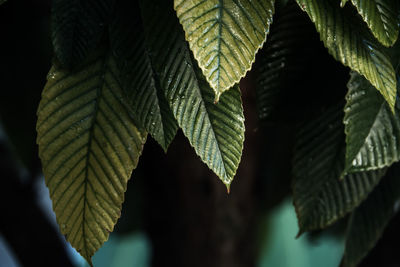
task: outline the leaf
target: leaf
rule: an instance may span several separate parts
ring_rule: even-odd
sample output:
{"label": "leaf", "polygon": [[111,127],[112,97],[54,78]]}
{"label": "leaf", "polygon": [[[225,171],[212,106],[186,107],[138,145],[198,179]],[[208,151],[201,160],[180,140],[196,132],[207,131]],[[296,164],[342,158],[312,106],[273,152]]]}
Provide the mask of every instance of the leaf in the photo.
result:
{"label": "leaf", "polygon": [[294,204],[296,211],[300,230],[299,234],[308,231],[322,229],[330,225],[350,212],[362,202],[377,184],[386,171],[380,170],[375,171],[350,174],[341,180],[339,178],[343,170],[344,164],[344,141],[343,126],[341,122],[343,114],[340,110],[341,106],[332,108],[324,112],[316,119],[309,122],[299,131],[294,151],[293,170],[294,179],[292,184]]}
{"label": "leaf", "polygon": [[116,11],[115,18],[110,26],[110,35],[112,50],[121,74],[122,86],[127,96],[127,102],[132,110],[132,114],[138,120],[141,127],[145,128],[160,145],[166,151],[177,132],[178,126],[166,99],[157,74],[153,68],[149,53],[145,44],[142,25],[140,19],[139,7],[137,3],[130,0],[125,1],[120,1]]}
{"label": "leaf", "polygon": [[344,5],[350,0],[341,0],[340,6],[342,7],[346,6]]}
{"label": "leaf", "polygon": [[339,3],[334,0],[315,1],[311,0],[296,0],[301,8],[306,11],[309,16],[314,23],[321,38],[331,55],[340,62],[361,74],[370,81],[373,86],[379,90],[394,113],[394,109],[396,98],[396,81],[395,72],[388,56],[383,50],[382,46],[374,40],[374,38],[368,30],[357,18],[346,6],[342,10],[339,6]]}
{"label": "leaf", "polygon": [[8,0],[0,0],[0,5],[1,5],[7,1]]}
{"label": "leaf", "polygon": [[161,0],[143,0],[141,2],[143,20],[148,47],[156,73],[159,73],[160,83],[173,113],[179,125],[201,159],[215,172],[228,188],[233,179],[240,161],[243,148],[244,136],[244,118],[239,88],[235,87],[222,96],[218,104],[213,103],[213,91],[210,87],[198,68],[196,63],[191,56],[185,40],[184,35],[173,11],[169,6],[167,1]]}
{"label": "leaf", "polygon": [[[295,95],[295,89],[303,85],[309,88],[311,81],[306,81],[310,68],[310,58],[315,54],[316,44],[320,45],[320,39],[314,38],[316,34],[313,26],[306,15],[300,11],[298,6],[295,1],[291,1],[281,8],[278,7],[274,16],[274,22],[271,26],[269,36],[265,46],[258,54],[254,68],[257,74],[256,100],[260,120],[267,121],[274,120],[276,116],[279,121],[282,121],[283,111],[288,110],[288,113],[293,114],[289,107],[294,106],[289,100],[292,95],[297,103],[301,102]],[[302,95],[305,95],[302,89]]]}
{"label": "leaf", "polygon": [[116,222],[119,217],[128,179],[136,166],[146,138],[146,134],[134,125],[125,106],[121,103],[122,93],[117,77],[114,59],[106,51],[102,50],[93,55],[74,71],[68,71],[55,64],[49,74],[39,107],[37,125],[39,152],[43,167],[46,184],[49,189],[56,217],[62,233],[75,249],[90,263],[91,257],[102,245],[106,241]]}
{"label": "leaf", "polygon": [[355,73],[351,73],[351,78],[348,84],[349,91],[346,97],[347,103],[345,107],[345,115],[344,119],[346,138],[346,155],[345,172],[349,173],[353,172],[370,170],[382,168],[400,160],[400,128],[399,107],[396,105],[396,114],[392,113],[390,108],[382,97],[365,78]]}
{"label": "leaf", "polygon": [[114,5],[114,0],[54,0],[52,6],[52,17],[51,21],[52,29],[52,40],[55,54],[64,67],[70,68],[74,67],[87,57],[88,54],[95,49],[100,42],[105,26],[108,22],[110,16]]}
{"label": "leaf", "polygon": [[387,175],[383,178],[381,182],[364,203],[361,204],[351,215],[347,230],[346,239],[345,250],[341,266],[346,267],[357,266],[367,254],[375,245],[383,233],[385,228],[395,213],[395,206],[400,197],[400,193],[399,164],[390,168]]}
{"label": "leaf", "polygon": [[242,78],[250,68],[255,59],[255,54],[265,41],[273,17],[275,0],[260,0],[246,1],[228,0],[224,1],[220,0],[194,0],[190,1],[180,0],[174,0],[174,7],[178,17],[186,33],[186,37],[194,56],[208,81],[215,92],[217,101],[222,93],[230,88]]}
{"label": "leaf", "polygon": [[399,28],[398,19],[400,8],[398,0],[351,0],[351,1],[358,11],[371,30],[373,34],[379,42],[386,46],[392,46],[396,41],[398,37]]}

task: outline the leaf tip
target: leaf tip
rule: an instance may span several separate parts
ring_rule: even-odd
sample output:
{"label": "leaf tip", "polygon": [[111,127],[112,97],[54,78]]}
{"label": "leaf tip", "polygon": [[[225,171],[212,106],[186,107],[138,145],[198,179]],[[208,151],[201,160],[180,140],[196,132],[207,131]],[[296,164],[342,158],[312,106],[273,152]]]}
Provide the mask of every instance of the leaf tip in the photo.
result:
{"label": "leaf tip", "polygon": [[165,155],[166,153],[167,155],[168,149],[169,146],[167,145],[160,145]]}
{"label": "leaf tip", "polygon": [[339,181],[343,181],[346,175],[348,174],[347,169],[343,170],[339,176]]}
{"label": "leaf tip", "polygon": [[76,249],[79,254],[86,260],[90,267],[94,267],[93,266],[92,258],[93,254],[91,256],[90,253],[83,253],[81,249]]}
{"label": "leaf tip", "polygon": [[305,230],[300,228],[295,238],[297,239],[301,237],[301,235],[303,235],[305,231],[303,231]]}
{"label": "leaf tip", "polygon": [[392,103],[394,104],[390,104],[390,109],[393,115],[395,115],[395,108],[396,102]]}
{"label": "leaf tip", "polygon": [[230,184],[226,184],[227,192],[227,194],[230,194]]}
{"label": "leaf tip", "polygon": [[217,104],[219,101],[221,94],[220,92],[217,92],[215,93],[214,104]]}
{"label": "leaf tip", "polygon": [[347,2],[349,0],[342,0],[340,4],[340,7],[343,8]]}

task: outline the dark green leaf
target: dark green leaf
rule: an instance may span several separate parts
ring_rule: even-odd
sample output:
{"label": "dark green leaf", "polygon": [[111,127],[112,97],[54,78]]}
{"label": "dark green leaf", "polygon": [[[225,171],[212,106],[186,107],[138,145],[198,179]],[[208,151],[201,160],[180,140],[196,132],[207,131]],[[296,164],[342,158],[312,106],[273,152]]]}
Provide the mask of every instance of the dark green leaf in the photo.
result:
{"label": "dark green leaf", "polygon": [[315,25],[317,30],[320,34],[321,39],[335,59],[366,77],[374,87],[378,89],[384,97],[393,111],[396,99],[396,81],[395,72],[388,56],[372,35],[366,26],[357,18],[349,7],[340,8],[338,1],[334,0],[314,1],[316,0],[296,0],[301,8],[305,10]]}
{"label": "dark green leaf", "polygon": [[61,232],[71,244],[90,263],[92,255],[98,250],[107,239],[119,217],[128,179],[136,166],[146,138],[146,133],[138,129],[133,123],[126,108],[121,101],[122,93],[117,77],[114,59],[107,51],[101,50],[89,58],[73,72],[66,70],[55,64],[48,75],[48,81],[42,95],[42,99],[39,106],[37,126],[39,151],[39,155],[42,161],[46,184],[49,189],[55,213]]}
{"label": "dark green leaf", "polygon": [[[255,65],[255,70],[257,74],[257,86],[256,90],[257,98],[257,105],[260,119],[270,121],[276,116],[282,115],[282,110],[288,109],[286,105],[294,105],[288,100],[289,96],[295,95],[295,91],[303,85],[305,85],[310,69],[310,59],[315,52],[316,48],[315,43],[320,44],[318,37],[312,24],[304,13],[300,11],[298,6],[294,1],[290,1],[283,7],[277,9],[268,39],[263,49],[258,53]],[[310,83],[306,85],[310,88]],[[304,90],[301,90],[304,96]]]}
{"label": "dark green leaf", "polygon": [[159,74],[161,88],[165,88],[165,94],[168,102],[179,125],[199,156],[220,178],[228,187],[232,181],[240,161],[243,147],[244,135],[244,118],[239,89],[235,87],[222,96],[218,104],[213,104],[214,94],[191,55],[184,38],[184,34],[172,8],[166,0],[142,0],[141,4],[147,42],[155,71]]}
{"label": "dark green leaf", "polygon": [[55,54],[63,66],[70,68],[74,67],[84,59],[86,58],[88,54],[96,48],[100,41],[113,9],[114,4],[114,0],[54,0],[52,7],[52,38]]}
{"label": "dark green leaf", "polygon": [[178,126],[166,99],[164,94],[164,90],[161,87],[158,75],[154,70],[150,56],[144,40],[143,27],[140,18],[139,7],[137,3],[129,0],[119,2],[117,7],[114,21],[110,24],[110,35],[113,53],[116,59],[121,75],[122,85],[127,97],[127,102],[132,110],[132,114],[142,127],[146,129],[161,146],[165,152],[177,132]]}
{"label": "dark green leaf", "polygon": [[399,165],[397,164],[389,169],[388,173],[370,195],[351,215],[346,236],[346,242],[344,256],[342,260],[342,266],[345,267],[357,266],[358,264],[375,245],[381,236],[386,226],[389,222],[395,212],[395,206],[400,197],[400,172]]}
{"label": "dark green leaf", "polygon": [[294,203],[299,223],[300,233],[324,228],[330,225],[351,211],[363,201],[376,185],[385,172],[385,170],[381,170],[352,174],[347,176],[342,180],[339,179],[344,167],[344,139],[342,119],[343,114],[340,107],[331,108],[323,113],[318,118],[307,123],[300,131],[296,140],[293,168],[294,175],[293,188],[293,195]]}
{"label": "dark green leaf", "polygon": [[396,105],[396,114],[392,113],[390,108],[384,99],[366,79],[356,73],[352,73],[351,79],[348,84],[349,91],[346,97],[345,115],[344,120],[347,146],[346,153],[345,172],[351,172],[364,171],[382,168],[400,160],[400,126],[399,109]]}

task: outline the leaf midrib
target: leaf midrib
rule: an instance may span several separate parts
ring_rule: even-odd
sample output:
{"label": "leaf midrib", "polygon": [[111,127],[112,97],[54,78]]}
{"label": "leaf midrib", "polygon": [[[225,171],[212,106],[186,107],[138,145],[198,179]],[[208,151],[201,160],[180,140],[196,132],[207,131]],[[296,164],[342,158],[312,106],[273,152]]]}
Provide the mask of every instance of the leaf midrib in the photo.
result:
{"label": "leaf midrib", "polygon": [[87,247],[88,247],[85,228],[86,222],[86,205],[89,205],[87,199],[87,193],[90,159],[92,153],[90,152],[91,150],[93,139],[94,131],[96,123],[99,109],[99,104],[101,100],[104,87],[105,83],[105,75],[107,67],[107,63],[108,53],[106,53],[103,57],[102,67],[102,71],[101,79],[99,82],[99,85],[96,90],[96,96],[94,108],[93,113],[93,121],[91,125],[89,130],[89,134],[87,146],[86,162],[85,166],[84,185],[84,189],[83,194],[84,198],[84,202],[82,214],[82,229],[83,243],[83,247],[85,251],[86,256],[88,252]]}
{"label": "leaf midrib", "polygon": [[222,35],[223,15],[223,0],[219,0],[218,9],[218,39],[217,44],[218,48],[217,61],[217,92],[215,98],[215,102],[218,102],[220,93],[219,94],[220,86],[220,80],[221,56],[221,51]]}

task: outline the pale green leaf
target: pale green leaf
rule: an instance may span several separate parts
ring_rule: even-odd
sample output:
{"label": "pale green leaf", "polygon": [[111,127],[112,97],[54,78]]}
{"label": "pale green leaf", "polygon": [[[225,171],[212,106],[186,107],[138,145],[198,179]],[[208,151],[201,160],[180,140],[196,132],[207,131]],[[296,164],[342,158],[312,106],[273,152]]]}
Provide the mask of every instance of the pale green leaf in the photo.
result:
{"label": "pale green leaf", "polygon": [[51,31],[54,50],[56,56],[63,66],[70,68],[74,67],[87,57],[87,55],[97,47],[103,35],[105,26],[109,19],[112,12],[115,0],[54,0],[52,3],[52,12],[51,21],[52,31]]}
{"label": "pale green leaf", "polygon": [[132,114],[142,127],[146,129],[161,146],[166,151],[169,145],[175,136],[178,126],[166,99],[164,94],[164,90],[161,88],[159,78],[153,68],[149,53],[144,41],[143,27],[140,18],[139,6],[135,1],[125,0],[118,3],[114,19],[110,26],[110,35],[112,50],[121,74],[122,87],[127,97],[127,102],[132,110]]}
{"label": "pale green leaf", "polygon": [[183,0],[174,0],[174,6],[178,17],[185,31],[186,37],[194,56],[208,81],[215,92],[217,101],[222,93],[230,88],[242,78],[250,68],[255,59],[255,54],[265,41],[273,17],[275,0],[254,0],[250,1],[224,0],[193,0],[189,1]]}
{"label": "pale green leaf", "polygon": [[346,97],[345,115],[344,120],[347,146],[346,151],[345,172],[351,172],[364,171],[382,168],[400,160],[400,126],[399,109],[396,105],[396,114],[392,113],[389,106],[383,98],[367,80],[356,73],[352,73],[351,78],[348,84],[349,91]]}
{"label": "pale green leaf", "polygon": [[199,156],[220,178],[228,187],[232,181],[238,167],[242,153],[244,138],[244,120],[243,111],[239,89],[235,87],[222,96],[218,104],[213,103],[214,95],[213,91],[206,81],[194,60],[190,55],[190,51],[184,38],[184,34],[172,8],[165,0],[142,0],[141,4],[147,42],[155,71],[159,74],[161,87],[165,90],[165,94],[175,117],[179,125]]}
{"label": "pale green leaf", "polygon": [[341,266],[344,267],[355,267],[367,254],[375,245],[383,233],[385,228],[395,213],[395,206],[400,197],[400,176],[399,165],[397,164],[390,168],[387,174],[380,183],[368,197],[366,201],[361,204],[351,215],[347,230],[346,239],[345,250]]}
{"label": "pale green leaf", "polygon": [[121,208],[129,177],[136,166],[146,138],[146,134],[134,125],[125,106],[121,103],[122,93],[117,77],[115,63],[110,54],[103,50],[91,56],[80,66],[73,71],[68,71],[55,64],[50,71],[38,110],[37,130],[38,134],[37,140],[46,184],[49,189],[55,213],[61,232],[76,250],[90,263],[92,255],[98,250],[107,239],[120,215]]}
{"label": "pale green leaf", "polygon": [[392,46],[397,40],[400,28],[399,27],[398,17],[400,14],[400,6],[397,0],[351,0],[351,1],[358,11],[371,30],[373,34],[383,45],[388,46]]}
{"label": "pale green leaf", "polygon": [[293,172],[294,176],[293,185],[293,197],[299,225],[300,233],[325,228],[344,216],[351,211],[361,203],[378,183],[380,179],[384,174],[386,170],[380,170],[368,172],[356,173],[346,176],[343,180],[339,179],[344,167],[344,149],[345,149],[342,119],[343,114],[340,107],[331,108],[323,113],[316,119],[310,121],[301,128],[296,140],[293,164]]}
{"label": "pale green leaf", "polygon": [[305,10],[315,25],[317,30],[320,34],[321,40],[323,41],[329,52],[335,59],[366,77],[374,87],[378,89],[384,97],[393,111],[396,99],[396,81],[395,72],[388,56],[381,45],[377,42],[363,22],[359,20],[348,6],[340,8],[338,1],[334,0],[315,1],[313,0],[296,0],[301,8]]}

